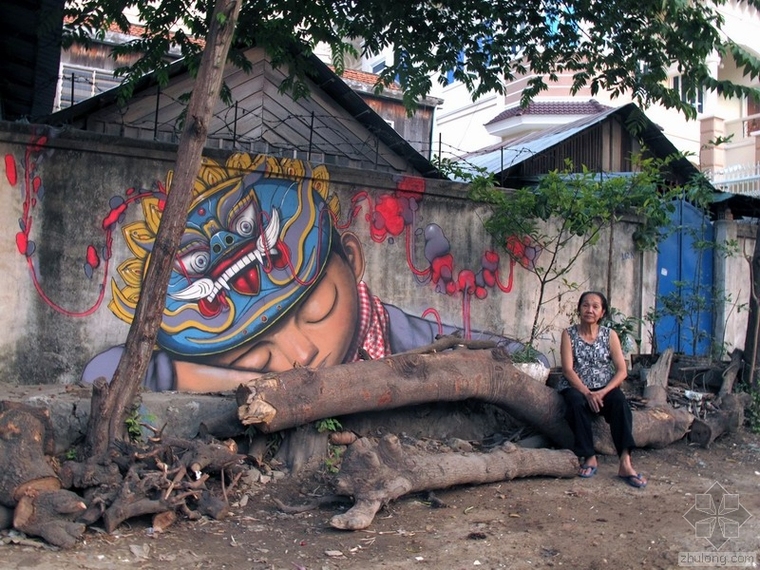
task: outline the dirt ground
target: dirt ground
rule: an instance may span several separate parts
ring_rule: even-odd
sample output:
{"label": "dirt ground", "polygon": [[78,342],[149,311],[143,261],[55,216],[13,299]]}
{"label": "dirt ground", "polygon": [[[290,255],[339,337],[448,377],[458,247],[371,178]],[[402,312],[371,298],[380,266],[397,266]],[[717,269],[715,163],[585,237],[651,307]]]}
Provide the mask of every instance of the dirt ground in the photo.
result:
{"label": "dirt ground", "polygon": [[[433,509],[425,496],[411,495],[390,504],[378,514],[370,528],[364,531],[338,531],[329,526],[330,518],[348,506],[332,505],[297,514],[284,514],[274,504],[275,497],[291,505],[305,499],[298,490],[319,493],[318,483],[287,477],[240,488],[232,499],[232,515],[223,520],[180,521],[163,533],[150,535],[150,520],[132,519],[109,535],[90,526],[83,540],[71,550],[56,550],[37,540],[3,530],[0,545],[0,568],[4,569],[242,569],[307,570],[433,568],[437,569],[504,568],[677,568],[685,562],[679,553],[707,553],[689,560],[710,568],[737,562],[736,553],[760,554],[760,437],[744,431],[717,439],[708,450],[695,447],[682,440],[660,450],[637,450],[633,464],[650,479],[645,490],[632,488],[616,477],[616,459],[602,456],[598,474],[590,479],[527,478],[480,486],[467,486],[435,492],[446,507]],[[728,496],[721,510],[695,517],[698,495]],[[691,525],[704,518],[722,523],[710,538]],[[741,525],[725,525],[728,540],[720,534],[726,519]],[[730,507],[731,496],[740,502]]]}

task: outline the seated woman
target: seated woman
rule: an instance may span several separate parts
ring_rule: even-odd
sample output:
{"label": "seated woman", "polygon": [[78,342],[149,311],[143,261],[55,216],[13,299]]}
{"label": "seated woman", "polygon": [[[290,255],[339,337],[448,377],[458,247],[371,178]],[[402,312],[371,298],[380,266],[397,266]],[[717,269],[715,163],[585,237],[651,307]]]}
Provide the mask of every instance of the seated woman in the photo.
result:
{"label": "seated woman", "polygon": [[563,331],[561,342],[561,360],[563,377],[557,387],[566,402],[566,418],[575,436],[575,446],[574,451],[581,461],[579,476],[587,478],[596,474],[598,465],[593,444],[592,427],[592,417],[601,414],[610,426],[612,438],[619,457],[618,476],[631,486],[641,488],[646,486],[646,479],[632,467],[631,451],[635,446],[632,431],[632,414],[625,396],[620,387],[627,376],[627,369],[620,341],[615,331],[599,324],[608,312],[608,303],[603,293],[588,291],[582,294],[578,303],[579,324],[573,325]]}

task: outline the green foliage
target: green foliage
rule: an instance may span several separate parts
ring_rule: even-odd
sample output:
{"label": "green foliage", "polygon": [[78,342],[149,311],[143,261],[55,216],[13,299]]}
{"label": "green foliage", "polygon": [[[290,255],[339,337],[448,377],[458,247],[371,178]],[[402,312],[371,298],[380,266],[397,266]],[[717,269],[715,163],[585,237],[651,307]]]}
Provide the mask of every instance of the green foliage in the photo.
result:
{"label": "green foliage", "polygon": [[624,353],[632,352],[635,344],[640,344],[640,339],[638,333],[642,320],[632,316],[627,316],[621,311],[613,307],[610,307],[607,315],[603,320],[602,324],[610,328],[616,332],[621,343]]}
{"label": "green foliage", "polygon": [[494,186],[494,175],[488,173],[486,168],[482,167],[474,167],[455,159],[434,155],[430,162],[444,175],[450,178],[474,185],[485,190]]}
{"label": "green foliage", "polygon": [[526,344],[520,349],[510,354],[513,363],[529,363],[538,362],[538,358],[541,353],[537,350],[530,344]]}
{"label": "green foliage", "polygon": [[[640,249],[653,249],[660,238],[661,227],[668,222],[668,212],[673,210],[671,202],[673,192],[663,180],[669,161],[636,158],[637,171],[629,177],[613,177],[591,172],[585,167],[577,168],[568,159],[562,171],[555,170],[542,177],[537,186],[508,191],[495,187],[491,178],[470,185],[469,194],[471,199],[489,204],[491,211],[484,224],[486,229],[514,260],[536,276],[539,282],[538,299],[528,343],[531,347],[542,332],[541,307],[554,299],[546,299],[547,285],[559,280],[567,285],[567,275],[583,252],[598,242],[602,231],[608,228],[626,214],[636,215],[642,223],[633,238]],[[540,255],[531,259],[526,256],[526,248],[540,249]]]}
{"label": "green foliage", "polygon": [[334,445],[330,445],[328,449],[328,453],[324,461],[325,468],[329,473],[334,474],[339,471],[343,454],[345,450],[345,446]]}
{"label": "green foliage", "polygon": [[747,417],[746,422],[751,431],[756,434],[760,434],[760,392],[755,391],[750,393],[751,397],[750,403],[746,410]]}
{"label": "green foliage", "polygon": [[[651,340],[654,353],[667,347],[658,347],[654,330],[658,322],[665,318],[672,318],[681,331],[688,331],[691,342],[691,354],[697,355],[700,345],[706,340],[710,338],[699,321],[702,315],[711,313],[715,305],[727,304],[732,306],[731,311],[741,312],[747,308],[747,304],[735,302],[730,292],[717,289],[711,285],[702,285],[702,258],[704,253],[708,251],[724,257],[731,257],[739,254],[739,244],[735,239],[720,243],[705,238],[707,221],[705,216],[700,226],[683,225],[670,223],[665,226],[668,233],[681,232],[686,236],[691,248],[696,255],[697,262],[694,266],[694,273],[672,283],[674,289],[665,295],[658,295],[656,306],[648,311],[644,319],[651,324]],[[702,176],[698,175],[685,186],[674,189],[672,197],[685,200],[707,215],[713,196],[713,189]],[[727,346],[722,340],[710,339],[709,357],[719,361],[726,352]]]}
{"label": "green foliage", "polygon": [[[449,72],[471,92],[473,99],[492,92],[503,94],[508,84],[519,76],[531,76],[521,102],[525,105],[561,73],[571,75],[573,93],[587,86],[593,95],[607,89],[615,96],[629,92],[643,107],[657,101],[692,118],[697,115],[687,98],[702,89],[716,91],[726,97],[757,96],[757,89],[712,78],[705,62],[712,53],[731,54],[742,72],[752,78],[760,75],[760,59],[721,32],[722,19],[717,10],[728,0],[685,2],[628,2],[620,0],[571,0],[561,3],[544,2],[460,0],[389,2],[385,0],[365,0],[361,2],[306,2],[243,0],[233,44],[237,50],[257,45],[267,50],[275,67],[289,65],[291,74],[282,86],[298,97],[308,92],[306,58],[320,42],[330,47],[336,67],[342,70],[346,54],[356,56],[355,40],[361,38],[362,54],[376,54],[391,46],[395,51],[394,58],[380,74],[376,89],[399,82],[407,108],[413,110],[419,100],[431,91],[433,78],[445,85]],[[64,44],[89,44],[93,38],[104,38],[109,28],[130,34],[130,24],[123,12],[131,7],[146,26],[140,37],[125,45],[114,48],[114,57],[138,55],[138,60],[125,72],[124,99],[129,98],[140,75],[154,71],[163,83],[168,77],[165,56],[170,46],[176,46],[195,70],[212,21],[213,2],[188,4],[182,0],[139,2],[132,0],[68,0],[65,13]],[[677,65],[687,102],[666,82],[668,70]],[[226,25],[226,15],[216,21]],[[630,33],[633,28],[647,33]]]}
{"label": "green foliage", "polygon": [[142,437],[141,417],[138,410],[134,409],[127,417],[125,420],[125,424],[127,429],[127,434],[131,442],[132,441],[139,441]]}
{"label": "green foliage", "polygon": [[337,419],[333,418],[325,418],[314,423],[318,432],[322,433],[327,432],[334,432],[338,431],[342,429],[342,425]]}

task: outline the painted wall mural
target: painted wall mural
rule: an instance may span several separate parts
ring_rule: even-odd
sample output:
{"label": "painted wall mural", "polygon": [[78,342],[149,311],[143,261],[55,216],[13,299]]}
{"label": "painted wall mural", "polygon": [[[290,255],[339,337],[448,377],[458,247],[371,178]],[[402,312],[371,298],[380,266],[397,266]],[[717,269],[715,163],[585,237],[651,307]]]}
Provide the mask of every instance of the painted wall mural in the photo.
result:
{"label": "painted wall mural", "polygon": [[[522,344],[471,326],[470,303],[511,292],[516,261],[526,266],[534,263],[541,250],[514,239],[505,244],[513,254],[503,261],[498,252],[485,248],[479,256],[479,269],[458,269],[454,254],[444,230],[436,222],[420,226],[417,220],[425,198],[425,179],[398,176],[395,191],[379,194],[361,189],[341,198],[331,186],[329,168],[291,159],[235,154],[222,164],[206,158],[195,182],[186,227],[172,270],[157,347],[144,383],[152,390],[228,390],[257,375],[287,370],[295,366],[321,367],[397,353],[430,343],[437,335],[457,333],[466,338],[492,338],[514,351]],[[88,245],[82,264],[85,277],[92,280],[102,270],[101,295],[87,311],[70,312],[52,302],[40,285],[35,264],[36,245],[32,237],[33,212],[43,198],[44,186],[35,165],[46,140],[35,140],[19,164],[11,154],[4,157],[8,182],[23,191],[23,214],[16,240],[19,253],[26,259],[35,288],[48,305],[71,318],[86,317],[98,309],[109,291],[108,307],[116,318],[132,323],[173,173],[150,189],[128,189],[121,195],[112,197],[102,222],[103,246]],[[365,254],[359,234],[377,244],[403,242],[407,267],[431,304],[417,316],[376,297],[364,280]],[[83,370],[83,381],[112,376],[124,348],[116,345],[95,356]],[[461,299],[461,323],[443,323],[434,305],[438,294]],[[119,230],[132,256],[120,263],[109,281],[114,231]],[[139,206],[139,215],[128,221],[127,210]],[[424,251],[424,259],[415,259],[415,252]],[[500,266],[509,268],[506,276],[501,275]]]}

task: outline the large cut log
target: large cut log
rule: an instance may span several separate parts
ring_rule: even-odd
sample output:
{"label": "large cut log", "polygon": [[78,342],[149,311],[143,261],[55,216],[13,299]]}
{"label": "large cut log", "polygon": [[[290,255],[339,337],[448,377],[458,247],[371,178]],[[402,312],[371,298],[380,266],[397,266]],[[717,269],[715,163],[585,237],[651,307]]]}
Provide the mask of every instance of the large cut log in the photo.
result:
{"label": "large cut log", "polygon": [[[686,408],[674,408],[666,404],[665,406],[651,407],[633,410],[633,436],[637,447],[663,448],[670,444],[683,438],[689,431],[695,418]],[[616,454],[609,427],[602,417],[597,417],[592,425],[595,451],[600,454],[609,455]]]}
{"label": "large cut log", "polygon": [[512,417],[535,427],[560,446],[569,447],[572,443],[572,436],[563,416],[564,403],[556,391],[533,380],[513,366],[508,354],[501,349],[485,350],[460,349],[430,354],[401,354],[378,360],[357,362],[319,369],[298,368],[282,373],[263,376],[240,386],[236,394],[239,411],[238,415],[244,425],[252,425],[267,433],[298,426],[320,419],[371,410],[380,411],[436,401],[462,401],[468,399],[478,399],[503,407]]}
{"label": "large cut log", "polygon": [[361,438],[349,446],[336,479],[335,488],[338,494],[354,497],[355,505],[344,514],[334,516],[330,522],[331,526],[341,529],[356,530],[367,528],[383,505],[404,495],[425,490],[441,489],[463,484],[482,484],[533,476],[574,477],[578,469],[578,460],[572,452],[564,450],[526,449],[508,443],[487,453],[471,453],[427,451],[415,446],[403,445],[396,436],[389,435],[379,440]]}
{"label": "large cut log", "polygon": [[39,491],[48,491],[60,489],[61,485],[58,477],[45,456],[44,449],[48,431],[37,413],[20,407],[12,407],[0,414],[0,487],[0,504],[13,508],[29,487]]}
{"label": "large cut log", "polygon": [[[239,408],[238,415],[243,425],[252,425],[266,433],[302,425],[320,419],[361,412],[387,410],[436,401],[452,402],[473,399],[492,403],[502,408],[513,418],[533,427],[559,447],[572,448],[573,435],[564,417],[564,401],[555,390],[532,379],[513,366],[508,354],[501,349],[485,350],[458,349],[430,354],[420,353],[405,353],[374,361],[361,361],[320,369],[298,368],[283,373],[266,375],[239,386],[236,397]],[[638,447],[662,447],[680,439],[687,433],[694,417],[683,410],[675,410],[666,405],[660,407],[633,411],[634,435]],[[596,429],[595,446],[600,453],[614,453],[608,426],[604,424]]]}
{"label": "large cut log", "polygon": [[85,525],[74,521],[88,507],[77,494],[64,489],[38,492],[29,490],[20,498],[14,513],[13,526],[17,529],[31,536],[38,536],[43,538],[50,544],[63,548],[72,548],[85,531]]}

